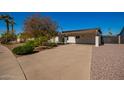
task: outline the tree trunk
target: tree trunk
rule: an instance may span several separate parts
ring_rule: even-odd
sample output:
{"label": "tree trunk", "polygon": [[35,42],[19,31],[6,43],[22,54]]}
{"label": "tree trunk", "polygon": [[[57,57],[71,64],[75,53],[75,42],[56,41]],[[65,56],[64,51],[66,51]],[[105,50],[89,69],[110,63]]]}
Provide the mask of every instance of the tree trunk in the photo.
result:
{"label": "tree trunk", "polygon": [[9,32],[9,22],[6,20],[7,32],[8,34]]}
{"label": "tree trunk", "polygon": [[14,26],[15,25],[11,24],[12,29],[12,33],[14,33]]}

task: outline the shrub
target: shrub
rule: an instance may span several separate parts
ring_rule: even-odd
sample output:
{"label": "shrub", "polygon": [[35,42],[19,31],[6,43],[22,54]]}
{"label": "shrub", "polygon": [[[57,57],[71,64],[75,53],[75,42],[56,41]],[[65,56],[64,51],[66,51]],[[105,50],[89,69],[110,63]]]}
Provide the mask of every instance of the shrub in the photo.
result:
{"label": "shrub", "polygon": [[0,39],[2,44],[7,44],[11,42],[11,41],[15,41],[17,37],[16,38],[16,34],[12,33],[4,33],[2,34]]}
{"label": "shrub", "polygon": [[32,46],[37,47],[42,45],[42,43],[47,41],[47,38],[45,37],[40,37],[38,38],[37,38],[34,40],[27,41],[25,45],[29,45]]}
{"label": "shrub", "polygon": [[21,55],[33,53],[34,47],[29,45],[22,45],[24,46],[19,46],[13,49],[12,51],[14,54]]}
{"label": "shrub", "polygon": [[31,41],[27,41],[25,44],[25,45],[30,46],[36,47],[36,45],[34,40],[29,40]]}
{"label": "shrub", "polygon": [[35,41],[36,45],[40,46],[40,44],[41,46],[43,42],[47,42],[48,38],[47,40],[47,37],[43,36],[42,37],[36,38]]}
{"label": "shrub", "polygon": [[42,45],[43,42],[47,42],[48,38],[47,40],[47,37],[39,37],[34,40],[28,41],[26,44],[37,47]]}
{"label": "shrub", "polygon": [[57,43],[50,43],[44,42],[43,45],[46,46],[53,47],[57,47]]}
{"label": "shrub", "polygon": [[37,47],[41,45],[42,45],[40,40],[38,39],[40,38],[36,38],[34,41],[34,45]]}
{"label": "shrub", "polygon": [[61,42],[56,44],[60,45],[65,45],[65,43],[63,42]]}
{"label": "shrub", "polygon": [[53,47],[57,47],[57,44],[55,43],[50,43],[50,46]]}
{"label": "shrub", "polygon": [[36,52],[42,51],[42,50],[46,49],[50,49],[52,47],[44,46],[41,46],[37,47],[33,50]]}

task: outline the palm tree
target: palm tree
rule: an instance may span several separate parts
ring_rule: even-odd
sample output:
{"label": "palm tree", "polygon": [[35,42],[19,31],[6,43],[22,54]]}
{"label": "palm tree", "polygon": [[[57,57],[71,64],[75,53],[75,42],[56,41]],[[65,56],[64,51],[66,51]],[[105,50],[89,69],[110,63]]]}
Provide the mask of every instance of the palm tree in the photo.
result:
{"label": "palm tree", "polygon": [[[15,36],[13,27],[15,23],[13,19],[13,18],[8,15],[0,15],[0,20],[4,20],[4,21],[6,24],[7,31],[2,35],[4,35],[3,39],[5,43],[9,42],[16,39],[16,34]],[[11,24],[12,28],[12,34],[9,30],[9,27]]]}
{"label": "palm tree", "polygon": [[4,18],[7,28],[7,33],[9,33],[9,28],[10,20],[13,19],[13,18],[8,15],[3,16],[6,18]]}
{"label": "palm tree", "polygon": [[12,28],[12,33],[14,33],[14,28],[15,22],[16,21],[12,20],[8,23],[10,23]]}
{"label": "palm tree", "polygon": [[9,33],[9,23],[11,19],[14,19],[8,15],[0,15],[0,20],[4,20],[6,24],[7,29],[7,33]]}

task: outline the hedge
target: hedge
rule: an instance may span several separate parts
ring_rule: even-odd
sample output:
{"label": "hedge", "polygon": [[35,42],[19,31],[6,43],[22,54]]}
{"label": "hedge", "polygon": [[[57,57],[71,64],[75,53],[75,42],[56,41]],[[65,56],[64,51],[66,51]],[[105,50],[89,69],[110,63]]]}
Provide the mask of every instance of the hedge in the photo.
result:
{"label": "hedge", "polygon": [[34,47],[32,46],[26,45],[22,45],[24,46],[19,46],[13,49],[12,52],[15,54],[19,55],[23,55],[33,53]]}

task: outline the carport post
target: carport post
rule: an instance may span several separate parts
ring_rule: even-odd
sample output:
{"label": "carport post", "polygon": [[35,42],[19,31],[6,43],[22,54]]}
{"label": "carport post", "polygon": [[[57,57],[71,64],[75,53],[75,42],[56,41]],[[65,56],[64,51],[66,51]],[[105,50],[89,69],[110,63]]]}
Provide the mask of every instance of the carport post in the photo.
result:
{"label": "carport post", "polygon": [[67,37],[64,37],[64,42],[66,45],[67,41]]}
{"label": "carport post", "polygon": [[99,47],[100,43],[100,37],[99,36],[95,36],[95,46],[98,47]]}
{"label": "carport post", "polygon": [[121,41],[121,38],[119,34],[118,38],[118,42],[120,45]]}

